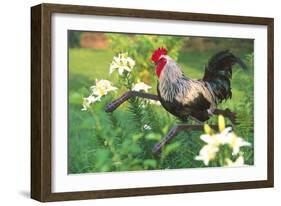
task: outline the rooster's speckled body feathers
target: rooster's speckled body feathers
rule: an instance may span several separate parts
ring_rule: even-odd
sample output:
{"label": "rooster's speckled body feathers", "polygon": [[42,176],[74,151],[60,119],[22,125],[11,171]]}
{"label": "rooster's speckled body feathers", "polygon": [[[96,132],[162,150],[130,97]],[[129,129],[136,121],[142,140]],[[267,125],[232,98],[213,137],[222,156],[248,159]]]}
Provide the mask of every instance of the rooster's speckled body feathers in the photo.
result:
{"label": "rooster's speckled body feathers", "polygon": [[213,56],[206,67],[204,77],[200,80],[195,80],[185,76],[180,67],[176,64],[174,60],[167,56],[167,49],[161,56],[161,50],[156,50],[157,56],[154,52],[154,59],[152,59],[157,65],[156,72],[159,79],[158,81],[157,90],[160,101],[163,107],[172,114],[183,120],[187,120],[188,117],[192,117],[202,122],[208,120],[213,111],[216,109],[218,103],[232,97],[230,82],[232,74],[232,66],[237,62],[242,68],[246,68],[245,64],[238,58],[228,51],[222,51]]}

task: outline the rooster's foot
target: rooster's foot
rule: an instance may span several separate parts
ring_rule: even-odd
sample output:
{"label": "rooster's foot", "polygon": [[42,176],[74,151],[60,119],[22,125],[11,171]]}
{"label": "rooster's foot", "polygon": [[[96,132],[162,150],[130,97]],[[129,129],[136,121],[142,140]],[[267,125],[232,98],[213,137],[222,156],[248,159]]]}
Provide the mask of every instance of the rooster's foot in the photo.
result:
{"label": "rooster's foot", "polygon": [[227,108],[228,109],[222,110],[220,109],[216,109],[213,114],[218,115],[222,115],[230,120],[233,125],[236,125],[237,123],[236,118],[237,120],[237,113],[233,112],[231,112],[231,110]]}

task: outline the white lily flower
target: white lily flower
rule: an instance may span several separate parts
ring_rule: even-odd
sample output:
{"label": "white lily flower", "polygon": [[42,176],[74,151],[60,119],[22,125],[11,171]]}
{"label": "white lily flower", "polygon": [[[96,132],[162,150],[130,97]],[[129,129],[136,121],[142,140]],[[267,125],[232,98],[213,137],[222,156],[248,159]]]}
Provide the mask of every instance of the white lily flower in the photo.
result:
{"label": "white lily flower", "polygon": [[82,111],[86,111],[90,106],[91,104],[95,102],[100,101],[100,96],[92,96],[90,95],[89,97],[83,98],[83,106]]}
{"label": "white lily flower", "polygon": [[195,160],[202,161],[203,161],[205,165],[208,165],[211,160],[215,159],[216,155],[216,154],[219,150],[219,148],[215,146],[211,145],[205,145],[200,151],[198,156],[195,157]]}
{"label": "white lily flower", "polygon": [[228,158],[225,160],[228,167],[237,167],[246,166],[244,163],[244,158],[243,156],[239,156],[234,162]]}
{"label": "white lily flower", "polygon": [[111,64],[110,63],[109,73],[111,74],[116,70],[118,70],[119,75],[123,75],[124,71],[131,72],[131,71],[135,65],[135,61],[130,57],[128,57],[128,53],[121,53],[117,56],[113,57],[113,60]]}
{"label": "white lily flower", "polygon": [[131,57],[127,57],[127,61],[130,68],[133,68],[135,66],[135,62]]}
{"label": "white lily flower", "polygon": [[221,142],[219,138],[218,139],[219,135],[214,135],[204,134],[200,136],[200,139],[206,143],[210,145],[218,146]]}
{"label": "white lily flower", "polygon": [[119,54],[117,58],[116,56],[114,57],[113,58],[113,59],[116,64],[120,64],[121,62],[121,54]]}
{"label": "white lily flower", "polygon": [[123,73],[124,71],[131,72],[131,70],[128,66],[124,65],[123,65],[119,67],[118,70],[119,75],[123,75]]}
{"label": "white lily flower", "polygon": [[146,92],[148,92],[148,90],[152,88],[152,87],[142,82],[138,82],[140,83],[136,83],[133,87],[132,90],[135,91],[142,91],[142,90]]}
{"label": "white lily flower", "polygon": [[217,146],[222,145],[227,143],[227,136],[231,133],[229,132],[233,129],[230,127],[225,128],[221,133],[220,133],[212,135],[208,134],[204,134],[200,136],[200,139],[206,143],[212,145]]}
{"label": "white lily flower", "polygon": [[247,146],[251,146],[251,143],[248,142],[244,140],[240,137],[239,137],[234,133],[233,132],[228,135],[227,136],[225,140],[226,142],[232,149],[233,150],[232,155],[237,155],[239,153],[240,149],[240,147]]}
{"label": "white lily flower", "polygon": [[101,101],[101,97],[107,95],[108,93],[108,92],[117,90],[117,88],[111,85],[111,82],[107,80],[103,80],[103,79],[101,80],[96,80],[96,84],[93,86],[91,86],[91,95],[85,98],[84,98],[82,111],[84,111],[88,109],[92,103],[94,103],[98,101]]}
{"label": "white lily flower", "polygon": [[112,62],[110,65],[110,69],[109,73],[111,74],[115,71],[114,70],[118,69],[119,65],[115,62]]}
{"label": "white lily flower", "polygon": [[87,98],[83,98],[83,104],[82,102],[83,109],[82,107],[81,111],[85,111],[89,108],[90,104],[87,100]]}
{"label": "white lily flower", "polygon": [[103,96],[107,94],[108,92],[116,90],[117,88],[112,86],[110,81],[106,80],[102,80],[104,79],[100,80],[96,80],[96,85],[91,87],[92,91],[92,94],[96,96]]}
{"label": "white lily flower", "polygon": [[[240,151],[240,147],[247,146],[251,146],[251,144],[240,137],[239,137],[233,132],[231,127],[229,127],[225,128],[225,122],[224,117],[220,115],[218,123],[219,131],[217,134],[210,126],[206,124],[204,125],[204,129],[206,134],[201,135],[199,138],[207,144],[200,150],[199,154],[200,155],[195,157],[195,160],[199,160],[203,161],[205,165],[208,165],[210,160],[215,159],[216,155],[219,151],[222,145],[228,145],[229,148],[232,149],[232,155],[237,155]],[[244,158],[240,152],[240,155],[236,160],[235,162],[232,162],[230,158],[226,157],[224,157],[227,165],[235,166],[239,166],[244,165]]]}

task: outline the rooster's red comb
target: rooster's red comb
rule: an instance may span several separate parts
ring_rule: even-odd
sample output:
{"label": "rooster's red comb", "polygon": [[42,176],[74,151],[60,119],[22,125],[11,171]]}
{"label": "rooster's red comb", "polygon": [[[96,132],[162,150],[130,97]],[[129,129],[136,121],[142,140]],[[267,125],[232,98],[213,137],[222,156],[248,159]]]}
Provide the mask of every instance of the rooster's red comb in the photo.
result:
{"label": "rooster's red comb", "polygon": [[155,62],[159,61],[160,56],[162,55],[166,55],[167,53],[167,49],[162,47],[163,48],[157,48],[159,49],[155,50],[151,57],[151,60]]}

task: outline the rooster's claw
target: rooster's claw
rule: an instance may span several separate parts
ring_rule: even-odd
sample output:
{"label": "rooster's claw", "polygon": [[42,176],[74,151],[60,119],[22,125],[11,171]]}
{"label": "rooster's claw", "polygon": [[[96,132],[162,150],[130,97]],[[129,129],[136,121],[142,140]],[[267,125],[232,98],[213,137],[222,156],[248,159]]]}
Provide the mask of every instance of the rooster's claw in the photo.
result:
{"label": "rooster's claw", "polygon": [[236,122],[237,118],[237,113],[233,112],[232,112],[227,108],[225,111],[225,116],[231,121],[233,125],[237,124],[237,120]]}

